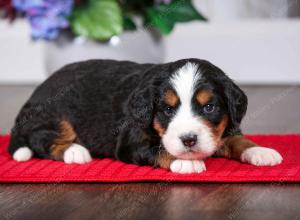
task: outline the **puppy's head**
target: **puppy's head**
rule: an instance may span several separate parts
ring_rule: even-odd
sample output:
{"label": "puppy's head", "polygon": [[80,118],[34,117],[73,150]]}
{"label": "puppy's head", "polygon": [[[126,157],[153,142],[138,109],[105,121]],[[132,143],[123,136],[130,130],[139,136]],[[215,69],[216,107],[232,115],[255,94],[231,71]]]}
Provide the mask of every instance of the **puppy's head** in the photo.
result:
{"label": "puppy's head", "polygon": [[148,83],[142,86],[134,93],[135,98],[130,108],[136,119],[145,128],[153,128],[161,138],[162,146],[172,155],[178,158],[187,159],[201,159],[211,155],[216,151],[221,143],[222,138],[231,133],[240,133],[239,129],[240,123],[246,111],[247,105],[247,98],[243,92],[218,68],[206,61],[195,59],[188,59],[175,62],[151,70],[151,80],[144,80]]}

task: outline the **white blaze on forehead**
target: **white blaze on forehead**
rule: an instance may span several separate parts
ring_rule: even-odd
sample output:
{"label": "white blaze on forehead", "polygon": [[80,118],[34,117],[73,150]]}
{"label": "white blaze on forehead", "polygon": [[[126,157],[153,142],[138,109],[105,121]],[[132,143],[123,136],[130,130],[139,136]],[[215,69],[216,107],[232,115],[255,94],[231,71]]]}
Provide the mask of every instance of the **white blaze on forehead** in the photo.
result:
{"label": "white blaze on forehead", "polygon": [[197,73],[198,65],[190,63],[188,63],[179,69],[171,79],[171,83],[176,91],[178,96],[179,96],[181,103],[190,103],[192,97],[194,92],[195,85],[200,76],[200,73]]}
{"label": "white blaze on forehead", "polygon": [[[192,106],[192,100],[195,92],[195,88],[197,81],[201,78],[201,73],[197,72],[198,70],[198,65],[190,63],[188,63],[178,70],[171,79],[171,84],[179,97],[180,103],[179,107],[176,113],[170,122],[167,129],[165,134],[162,139],[163,143],[165,147],[172,155],[186,159],[199,158],[204,157],[210,155],[214,152],[216,147],[211,134],[210,128],[206,126],[201,117],[196,115],[193,111]],[[195,153],[187,152],[188,149],[182,144],[180,137],[190,133],[197,134],[197,143],[193,150],[195,150]]]}

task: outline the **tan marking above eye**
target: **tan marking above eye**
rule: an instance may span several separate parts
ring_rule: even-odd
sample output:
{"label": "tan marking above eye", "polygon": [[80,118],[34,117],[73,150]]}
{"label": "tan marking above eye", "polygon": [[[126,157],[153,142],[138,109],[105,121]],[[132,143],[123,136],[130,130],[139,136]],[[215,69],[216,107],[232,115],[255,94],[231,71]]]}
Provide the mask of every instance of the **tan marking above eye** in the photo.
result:
{"label": "tan marking above eye", "polygon": [[199,104],[203,105],[207,104],[210,100],[212,98],[213,94],[212,92],[206,89],[202,89],[198,91],[196,96],[196,100],[197,100]]}
{"label": "tan marking above eye", "polygon": [[171,90],[168,90],[165,94],[164,99],[167,105],[168,104],[170,106],[174,107],[178,104],[179,100],[179,98],[175,92]]}

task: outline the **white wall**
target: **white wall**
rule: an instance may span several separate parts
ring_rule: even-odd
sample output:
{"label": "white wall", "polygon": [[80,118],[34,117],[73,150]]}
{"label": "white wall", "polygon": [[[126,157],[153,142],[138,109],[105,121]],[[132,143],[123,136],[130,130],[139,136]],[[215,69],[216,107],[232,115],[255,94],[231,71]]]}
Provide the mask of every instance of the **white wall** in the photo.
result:
{"label": "white wall", "polygon": [[[268,20],[249,20],[241,22],[233,21],[217,21],[210,23],[203,23],[195,22],[182,25],[178,25],[172,34],[166,38],[166,61],[189,57],[195,57],[209,60],[220,67],[239,83],[244,84],[285,84],[300,83],[300,20],[281,20],[272,21]],[[24,21],[16,23],[12,26],[2,21],[0,24],[0,84],[32,83],[36,83],[40,82],[46,78],[43,55],[44,45],[40,42],[36,43],[31,41],[29,37],[29,31],[27,25]]]}
{"label": "white wall", "polygon": [[277,21],[263,20],[247,21],[239,22],[231,21],[227,22],[201,23],[190,23],[176,28],[173,34],[168,37],[166,43],[166,60],[175,60],[188,57],[194,57],[206,59],[220,67],[239,83],[244,84],[285,84],[300,83],[300,20],[279,20]]}
{"label": "white wall", "polygon": [[36,43],[30,40],[30,32],[27,23],[18,21],[11,24],[6,21],[0,21],[0,84],[12,83],[16,84],[21,83],[38,83],[45,78],[45,74],[43,58],[43,43]]}

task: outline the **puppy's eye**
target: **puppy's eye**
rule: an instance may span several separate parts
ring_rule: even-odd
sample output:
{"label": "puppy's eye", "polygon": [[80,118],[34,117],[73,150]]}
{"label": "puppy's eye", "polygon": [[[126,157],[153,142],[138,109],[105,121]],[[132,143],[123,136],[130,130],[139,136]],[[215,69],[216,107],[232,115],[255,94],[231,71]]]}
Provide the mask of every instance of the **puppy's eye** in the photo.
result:
{"label": "puppy's eye", "polygon": [[208,105],[204,105],[203,108],[203,112],[206,113],[210,113],[214,112],[215,108],[215,105],[211,104],[206,104]]}
{"label": "puppy's eye", "polygon": [[164,111],[164,113],[165,115],[170,117],[171,116],[175,113],[175,109],[169,106],[170,107],[167,107]]}

